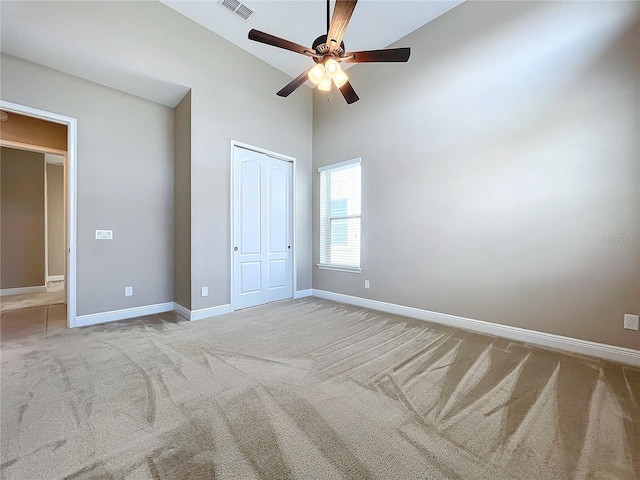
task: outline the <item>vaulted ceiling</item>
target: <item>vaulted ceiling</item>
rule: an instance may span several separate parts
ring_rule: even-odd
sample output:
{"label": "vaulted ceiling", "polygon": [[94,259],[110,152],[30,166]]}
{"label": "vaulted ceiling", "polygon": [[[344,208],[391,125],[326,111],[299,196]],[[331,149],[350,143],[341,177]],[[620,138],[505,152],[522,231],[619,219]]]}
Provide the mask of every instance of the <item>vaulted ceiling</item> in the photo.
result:
{"label": "vaulted ceiling", "polygon": [[[2,0],[0,4],[0,47],[2,52],[169,106],[175,106],[189,88],[174,78],[161,78],[152,66],[162,59],[150,59],[143,42],[157,39],[158,21],[166,22],[167,39],[171,42],[182,42],[182,37],[171,30],[171,15],[181,15],[213,32],[268,63],[294,78],[309,66],[309,59],[301,55],[249,41],[247,35],[252,27],[310,47],[315,38],[326,32],[326,2],[322,0],[263,1],[249,0],[243,3],[256,12],[247,20],[243,20],[215,1],[163,1],[155,6],[146,2],[31,2]],[[359,0],[344,39],[346,47],[351,51],[384,48],[460,4],[462,0],[433,1]],[[126,49],[136,49],[136,61],[132,61]],[[208,45],[191,45],[191,49],[202,49]]]}
{"label": "vaulted ceiling", "polygon": [[[164,4],[291,76],[295,77],[309,66],[309,59],[290,52],[249,41],[247,35],[251,28],[267,32],[305,46],[310,46],[317,37],[326,33],[326,0],[271,1],[249,0],[241,2],[256,12],[246,21],[223,6],[221,1],[187,1],[161,0]],[[463,0],[430,1],[376,0],[359,0],[349,25],[344,40],[347,51],[381,49],[393,43],[460,4]],[[332,11],[335,0],[330,1]]]}

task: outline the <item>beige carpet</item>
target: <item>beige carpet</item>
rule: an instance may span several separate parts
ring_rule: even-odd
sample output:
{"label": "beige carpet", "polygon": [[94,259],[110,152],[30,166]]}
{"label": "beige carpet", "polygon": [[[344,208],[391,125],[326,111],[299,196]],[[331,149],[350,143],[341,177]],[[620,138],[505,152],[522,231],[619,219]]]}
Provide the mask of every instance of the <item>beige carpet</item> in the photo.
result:
{"label": "beige carpet", "polygon": [[64,281],[48,282],[47,292],[16,295],[11,295],[0,297],[0,312],[4,312],[9,311],[64,303]]}
{"label": "beige carpet", "polygon": [[640,370],[595,359],[571,356],[481,335],[311,298],[272,304],[196,322],[177,321],[174,313],[99,326],[3,339],[1,381],[1,473],[3,479],[344,479],[636,479],[640,477]]}

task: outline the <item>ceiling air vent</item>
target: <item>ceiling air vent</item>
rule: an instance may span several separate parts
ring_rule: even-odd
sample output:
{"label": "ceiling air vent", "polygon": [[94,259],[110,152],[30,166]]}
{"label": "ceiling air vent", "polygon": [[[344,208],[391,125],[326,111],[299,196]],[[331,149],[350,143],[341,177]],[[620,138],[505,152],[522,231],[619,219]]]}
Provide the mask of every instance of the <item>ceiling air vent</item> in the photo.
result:
{"label": "ceiling air vent", "polygon": [[246,21],[256,12],[246,5],[237,0],[219,0],[219,4],[240,18]]}

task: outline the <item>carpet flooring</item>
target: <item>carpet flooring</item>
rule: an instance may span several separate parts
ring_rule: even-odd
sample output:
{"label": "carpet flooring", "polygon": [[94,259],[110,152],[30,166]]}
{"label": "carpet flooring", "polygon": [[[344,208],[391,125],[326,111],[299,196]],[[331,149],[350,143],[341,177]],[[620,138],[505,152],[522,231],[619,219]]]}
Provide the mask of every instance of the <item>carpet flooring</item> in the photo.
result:
{"label": "carpet flooring", "polygon": [[3,479],[375,479],[636,479],[640,477],[640,369],[591,358],[569,355],[524,344],[312,298],[279,302],[195,322],[183,321],[172,313],[77,329],[3,337],[1,353],[1,475]]}

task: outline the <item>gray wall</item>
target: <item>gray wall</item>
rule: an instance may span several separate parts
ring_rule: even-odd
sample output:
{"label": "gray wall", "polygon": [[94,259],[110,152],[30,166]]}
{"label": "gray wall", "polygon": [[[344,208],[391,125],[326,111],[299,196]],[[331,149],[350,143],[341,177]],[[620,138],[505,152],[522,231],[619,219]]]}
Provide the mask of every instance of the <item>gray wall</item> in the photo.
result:
{"label": "gray wall", "polygon": [[191,93],[189,92],[175,108],[174,119],[174,251],[174,301],[187,309],[191,309]]}
{"label": "gray wall", "polygon": [[[78,126],[77,299],[78,315],[173,301],[173,109],[12,57],[2,55],[2,99],[77,118]],[[95,229],[113,229],[112,241],[95,240]],[[124,297],[124,286],[134,286],[133,297]]]}
{"label": "gray wall", "polygon": [[[158,2],[99,2],[20,2],[12,6],[25,21],[41,22],[46,17],[43,34],[66,36],[83,23],[83,48],[94,48],[106,58],[118,57],[149,73],[149,89],[157,81],[191,88],[191,259],[192,310],[230,303],[230,143],[234,139],[297,158],[296,201],[296,265],[298,289],[311,289],[311,181],[312,95],[310,89],[301,89],[285,100],[274,95],[291,78]],[[141,298],[135,287],[149,277],[155,296],[143,296],[143,305],[173,299],[173,233],[166,230],[173,222],[173,165],[166,165],[173,153],[172,110],[106,89],[3,55],[2,60],[2,99],[79,118],[79,262],[78,295],[81,314],[127,307]],[[95,276],[117,267],[120,274],[108,275],[102,287],[115,293],[100,297],[92,286]],[[91,240],[94,228],[110,228],[116,224],[113,243]],[[108,43],[98,34],[118,24],[118,35],[111,35]],[[121,288],[133,283],[135,296],[123,298]],[[89,88],[100,92],[95,98],[81,93]],[[116,97],[136,104],[123,109]],[[209,297],[200,297],[201,286],[209,286]],[[152,256],[158,265],[152,268],[145,259]],[[141,24],[156,26],[151,31],[137,28]],[[121,176],[116,175],[116,164],[122,167]],[[131,139],[142,129],[143,138]],[[77,82],[79,93],[69,87]],[[153,244],[153,249],[143,249],[144,244]],[[126,146],[124,156],[119,144]],[[158,131],[166,129],[166,138]],[[145,185],[136,192],[136,184]],[[118,253],[109,251],[118,245]],[[132,279],[126,274],[136,272]]]}
{"label": "gray wall", "polygon": [[1,252],[0,288],[4,289],[45,285],[45,273],[44,170],[44,154],[25,151],[2,147],[0,151],[0,247]]}
{"label": "gray wall", "polygon": [[52,276],[65,275],[65,229],[64,206],[64,167],[61,165],[46,163],[46,168],[47,190],[47,231],[48,253],[48,275]]}
{"label": "gray wall", "polygon": [[[396,44],[413,48],[409,64],[358,65],[348,72],[362,100],[348,107],[338,97],[328,104],[324,95],[314,94],[314,167],[362,156],[362,275],[314,269],[314,288],[625,347],[640,348],[640,333],[622,329],[624,313],[640,314],[640,217],[639,86],[640,59],[638,3],[592,2],[466,2]],[[318,176],[314,172],[314,263],[318,262]],[[372,282],[369,291],[362,288],[365,278]]]}

